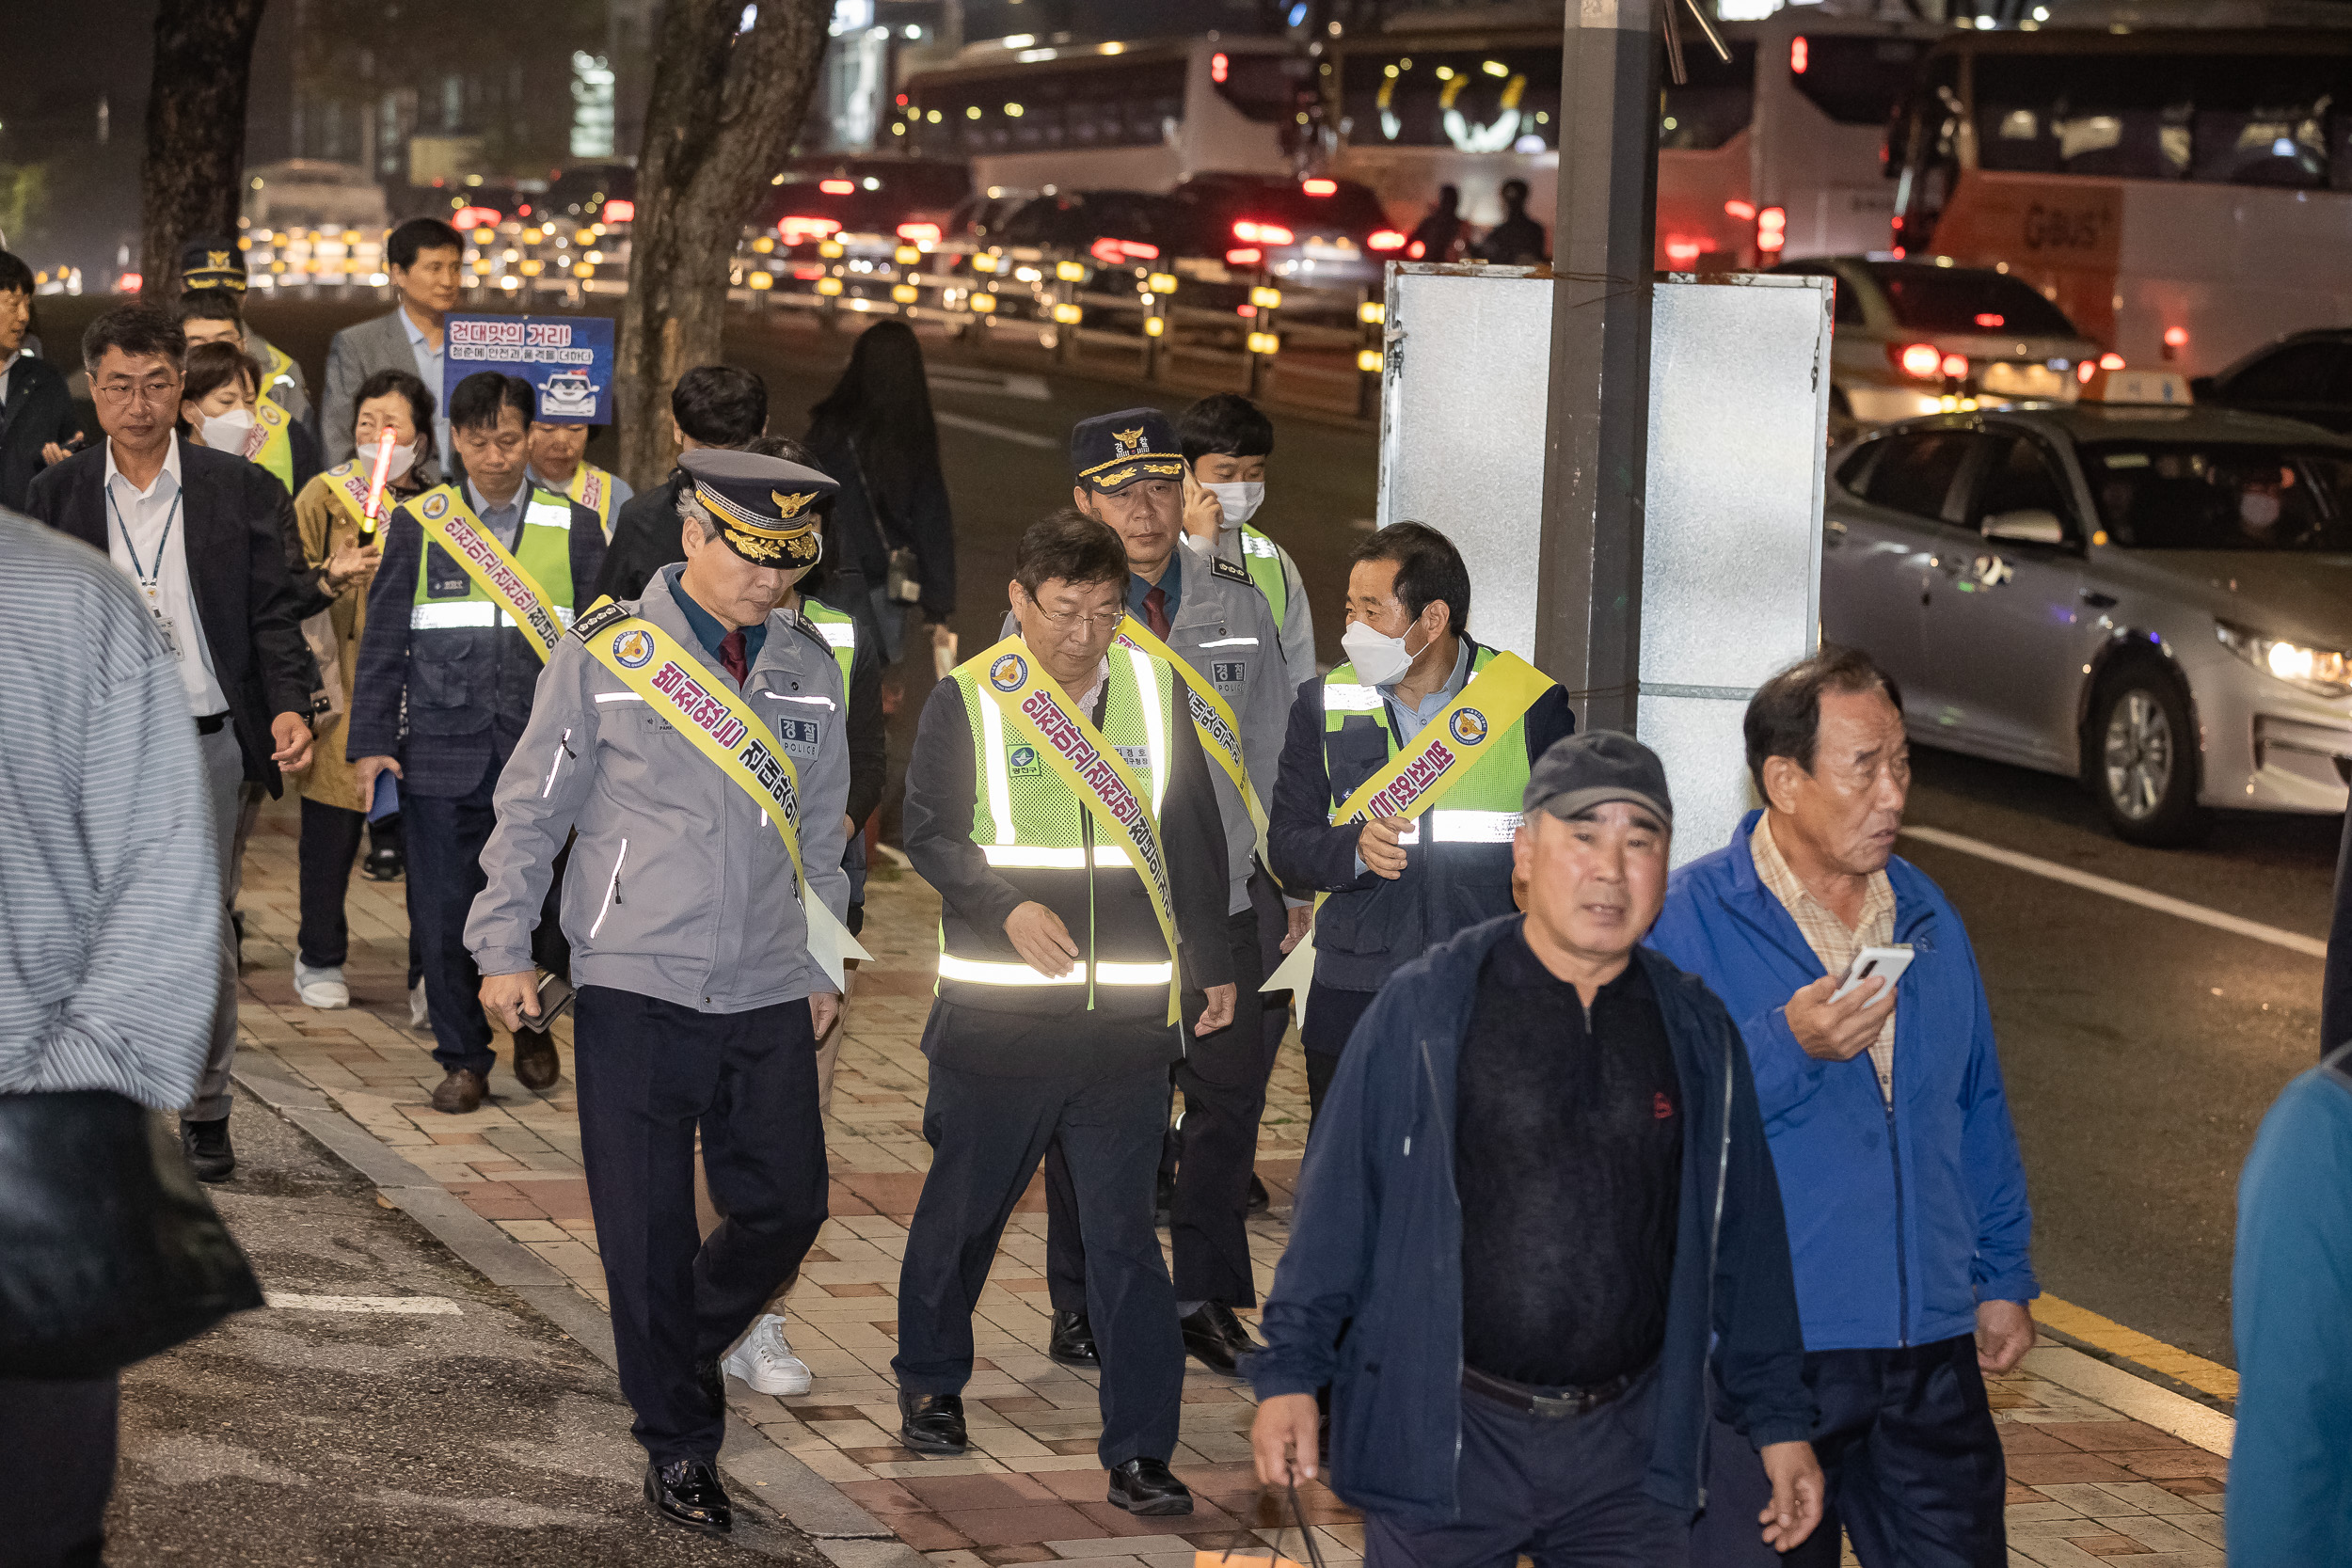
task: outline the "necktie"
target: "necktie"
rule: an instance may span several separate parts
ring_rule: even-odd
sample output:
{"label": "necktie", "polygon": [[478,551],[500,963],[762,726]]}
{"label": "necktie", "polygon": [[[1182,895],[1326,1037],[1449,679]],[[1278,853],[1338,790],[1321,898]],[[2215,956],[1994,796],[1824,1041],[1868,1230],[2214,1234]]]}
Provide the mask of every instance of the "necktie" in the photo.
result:
{"label": "necktie", "polygon": [[742,630],[739,628],[728,631],[720,646],[719,655],[724,667],[739,685],[747,676],[748,669],[744,636]]}
{"label": "necktie", "polygon": [[1144,604],[1147,623],[1153,635],[1164,639],[1168,635],[1170,626],[1166,608],[1166,594],[1164,589],[1154,585],[1145,595]]}

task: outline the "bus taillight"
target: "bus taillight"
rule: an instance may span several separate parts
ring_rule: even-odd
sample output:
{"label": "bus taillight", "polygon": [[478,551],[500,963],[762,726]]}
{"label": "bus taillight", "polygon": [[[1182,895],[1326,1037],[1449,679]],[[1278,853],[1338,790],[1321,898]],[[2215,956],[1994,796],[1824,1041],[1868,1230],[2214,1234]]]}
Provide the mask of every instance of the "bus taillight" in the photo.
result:
{"label": "bus taillight", "polygon": [[1806,37],[1800,35],[1793,38],[1790,44],[1789,66],[1792,74],[1802,75],[1807,71],[1809,61],[1809,48]]}
{"label": "bus taillight", "polygon": [[1887,352],[1890,359],[1903,373],[1923,380],[1936,379],[1940,373],[1944,356],[1934,344],[1924,342],[1915,342],[1908,345],[1889,345]]}
{"label": "bus taillight", "polygon": [[1758,250],[1768,256],[1774,256],[1786,246],[1786,214],[1784,208],[1773,206],[1760,209],[1756,214],[1756,244]]}

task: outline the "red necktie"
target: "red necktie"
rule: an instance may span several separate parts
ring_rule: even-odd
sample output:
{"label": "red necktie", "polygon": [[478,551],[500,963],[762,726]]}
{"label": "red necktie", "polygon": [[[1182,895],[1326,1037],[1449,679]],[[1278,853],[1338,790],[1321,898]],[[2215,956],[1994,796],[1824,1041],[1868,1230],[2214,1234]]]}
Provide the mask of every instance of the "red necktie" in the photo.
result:
{"label": "red necktie", "polygon": [[1154,585],[1145,595],[1144,603],[1147,624],[1155,636],[1165,639],[1168,634],[1170,626],[1166,609],[1166,594],[1164,589]]}
{"label": "red necktie", "polygon": [[739,685],[747,677],[748,669],[743,631],[739,628],[729,631],[723,640],[718,653],[723,665]]}

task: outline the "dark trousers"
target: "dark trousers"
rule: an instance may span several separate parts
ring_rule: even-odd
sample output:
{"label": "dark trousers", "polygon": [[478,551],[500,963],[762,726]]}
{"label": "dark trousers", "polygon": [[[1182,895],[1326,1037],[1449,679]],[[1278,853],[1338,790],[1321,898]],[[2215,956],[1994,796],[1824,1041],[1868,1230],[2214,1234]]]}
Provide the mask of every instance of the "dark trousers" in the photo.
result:
{"label": "dark trousers", "polygon": [[933,1060],[922,1128],[934,1157],[906,1238],[900,1282],[898,1351],[892,1363],[902,1389],[918,1394],[958,1394],[970,1378],[974,1357],[971,1318],[1009,1218],[1050,1144],[1058,1138],[1073,1175],[1086,1255],[1086,1303],[1102,1362],[1100,1461],[1107,1468],[1144,1455],[1168,1461],[1178,1438],[1184,1355],[1169,1278],[1153,1223],[1153,1180],[1169,1102],[1166,1067],[1025,1078],[986,1076],[942,1066]]}
{"label": "dark trousers", "polygon": [[1756,1518],[1771,1498],[1771,1487],[1753,1448],[1723,1419],[1721,1394],[1710,1441],[1709,1509],[1693,1533],[1693,1561],[1702,1568],[1836,1568],[1841,1525],[1865,1568],[2000,1568],[2005,1562],[2005,1465],[1971,1335],[1908,1348],[1824,1351],[1806,1354],[1804,1373],[1821,1412],[1813,1443],[1827,1482],[1827,1505],[1820,1528],[1796,1551],[1781,1557],[1762,1544]]}
{"label": "dark trousers", "polygon": [[[723,1409],[707,1402],[694,1369],[722,1355],[805,1256],[827,1215],[828,1178],[816,1078],[814,1033],[805,1000],[731,1014],[710,1014],[636,993],[591,985],[577,992],[575,1061],[583,1162],[608,1287],[621,1387],[638,1416],[631,1432],[655,1463],[717,1456],[723,1433]],[[700,1239],[693,1198],[696,1131],[713,1203],[726,1216],[707,1241]]]}
{"label": "dark trousers", "polygon": [[0,1472],[21,1505],[8,1509],[5,1537],[0,1537],[0,1562],[10,1568],[99,1568],[104,1540],[103,1516],[114,1482],[117,1461],[119,1379],[111,1375],[103,1379],[66,1381],[0,1379]]}
{"label": "dark trousers", "polygon": [[[422,964],[430,1022],[437,1040],[433,1058],[447,1070],[467,1069],[487,1076],[494,1061],[491,1025],[478,997],[481,976],[464,942],[464,928],[472,903],[486,882],[479,861],[496,822],[492,798],[500,769],[492,767],[473,790],[462,797],[403,796],[407,888],[413,939]],[[533,940],[533,959],[551,972],[568,977],[568,944],[562,936],[559,910],[567,847],[558,857]]]}
{"label": "dark trousers", "polygon": [[1581,1416],[1527,1415],[1466,1389],[1461,1396],[1460,1445],[1455,1467],[1459,1514],[1453,1524],[1424,1528],[1406,1528],[1372,1509],[1365,1510],[1365,1568],[1509,1568],[1524,1553],[1540,1568],[1677,1568],[1687,1562],[1688,1524],[1679,1513],[1643,1491],[1655,1436],[1658,1381],[1654,1369],[1620,1398]]}
{"label": "dark trousers", "polygon": [[[1229,917],[1228,940],[1238,989],[1235,1023],[1208,1037],[1194,1037],[1188,1028],[1205,999],[1186,999],[1186,1055],[1171,1069],[1172,1083],[1184,1098],[1182,1117],[1164,1141],[1163,1163],[1175,1164],[1170,1227],[1175,1298],[1181,1302],[1215,1300],[1240,1308],[1257,1304],[1247,1227],[1247,1205],[1268,1074],[1263,1014],[1252,1003],[1263,975],[1260,940],[1263,911],[1254,899],[1252,909]],[[1057,1310],[1086,1310],[1085,1249],[1077,1216],[1078,1200],[1067,1161],[1057,1144],[1049,1148],[1044,1164],[1048,1206],[1047,1267],[1051,1303]],[[1279,900],[1269,893],[1279,920]]]}
{"label": "dark trousers", "polygon": [[1378,992],[1343,990],[1315,982],[1310,990],[1307,1010],[1312,1033],[1304,1042],[1311,1113],[1310,1131],[1338,1069],[1348,1038]]}

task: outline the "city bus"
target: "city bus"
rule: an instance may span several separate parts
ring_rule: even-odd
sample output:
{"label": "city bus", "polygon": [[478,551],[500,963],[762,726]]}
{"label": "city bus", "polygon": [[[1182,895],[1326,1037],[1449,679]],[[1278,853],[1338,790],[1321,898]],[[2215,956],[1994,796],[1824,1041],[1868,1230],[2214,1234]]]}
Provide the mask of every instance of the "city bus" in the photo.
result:
{"label": "city bus", "polygon": [[1037,47],[1028,37],[967,46],[952,66],[914,73],[898,89],[887,149],[928,159],[970,161],[975,189],[1122,189],[1164,193],[1188,175],[1200,172],[1290,174],[1297,171],[1307,144],[1314,64],[1281,39],[1185,40]]}
{"label": "city bus", "polygon": [[[1732,55],[1725,63],[1685,24],[1686,84],[1664,87],[1660,136],[1657,265],[1677,271],[1751,268],[1779,259],[1884,249],[1892,201],[1881,166],[1888,118],[1930,49],[1948,29],[1911,20],[1879,18],[1838,4],[1788,8],[1762,22],[1718,24]],[[1332,133],[1329,173],[1365,182],[1378,194],[1392,222],[1409,231],[1449,182],[1460,190],[1466,220],[1480,228],[1501,220],[1500,186],[1514,177],[1529,183],[1529,212],[1549,229],[1555,201],[1562,35],[1557,23],[1497,26],[1399,17],[1385,31],[1343,39],[1333,52],[1324,117]]]}
{"label": "city bus", "polygon": [[2352,28],[2273,28],[2233,30],[1990,32],[1954,35],[1933,50],[1889,131],[1889,172],[1896,177],[1893,243],[1908,254],[2001,268],[2039,288],[2091,338],[2130,364],[2210,373],[2287,330],[2352,321]]}

